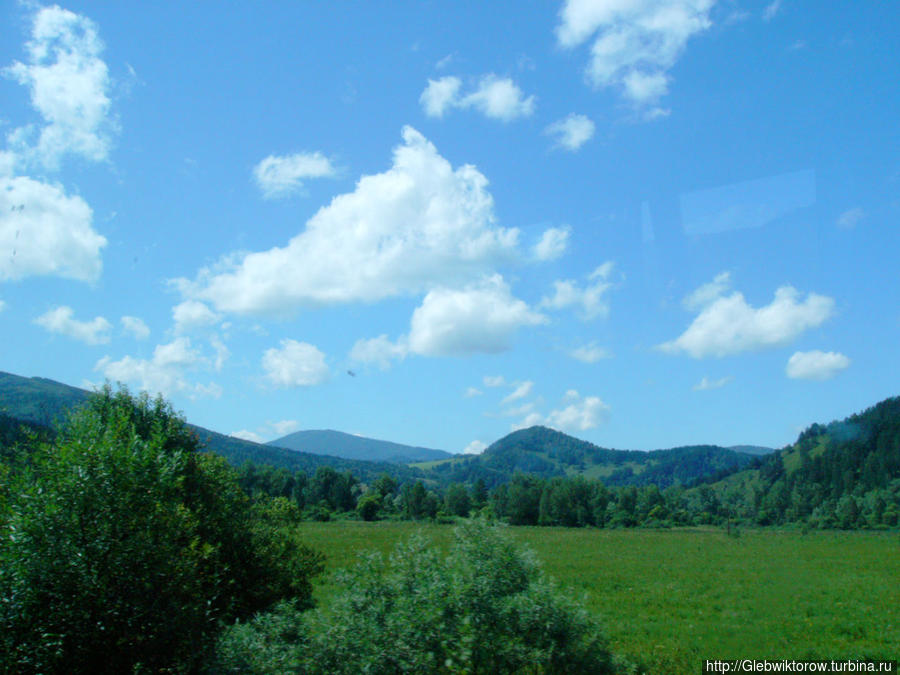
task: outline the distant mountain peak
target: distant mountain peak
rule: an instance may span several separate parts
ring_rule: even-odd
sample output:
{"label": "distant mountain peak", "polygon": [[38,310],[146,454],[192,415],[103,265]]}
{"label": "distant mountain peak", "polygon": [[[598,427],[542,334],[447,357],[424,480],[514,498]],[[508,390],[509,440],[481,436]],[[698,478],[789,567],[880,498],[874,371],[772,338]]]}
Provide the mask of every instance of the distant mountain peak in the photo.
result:
{"label": "distant mountain peak", "polygon": [[297,431],[270,442],[266,445],[280,447],[320,455],[330,455],[348,459],[370,461],[383,461],[398,464],[405,464],[447,459],[454,457],[451,453],[441,450],[407,445],[329,429]]}

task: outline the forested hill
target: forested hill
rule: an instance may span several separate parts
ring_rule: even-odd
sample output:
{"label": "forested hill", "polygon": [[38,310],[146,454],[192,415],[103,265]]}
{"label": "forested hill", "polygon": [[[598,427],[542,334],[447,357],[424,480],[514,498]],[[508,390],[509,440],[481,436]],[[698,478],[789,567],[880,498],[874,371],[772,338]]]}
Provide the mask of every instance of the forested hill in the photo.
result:
{"label": "forested hill", "polygon": [[779,452],[765,457],[754,467],[733,473],[699,487],[707,490],[721,508],[742,519],[764,524],[779,524],[789,522],[806,522],[819,527],[855,527],[864,522],[869,525],[896,524],[898,520],[897,505],[900,500],[900,396],[885,400],[844,420],[812,425],[800,434],[796,442]]}
{"label": "forested hill", "polygon": [[332,430],[305,430],[292,433],[268,443],[268,445],[321,455],[332,455],[349,459],[398,463],[424,462],[452,458],[452,454],[446,451],[407,445],[364,437]]}
{"label": "forested hill", "polygon": [[495,442],[478,456],[455,459],[431,465],[430,470],[443,481],[470,482],[481,479],[490,487],[507,482],[517,472],[549,477],[580,474],[587,478],[599,479],[611,486],[654,484],[662,488],[677,483],[687,484],[700,478],[746,467],[755,460],[753,455],[718,446],[707,445],[689,446],[655,451],[619,450],[603,448],[541,425],[513,432]]}
{"label": "forested hill", "polygon": [[[300,452],[285,448],[255,443],[218,433],[192,424],[188,424],[204,444],[206,450],[222,455],[235,467],[247,461],[286,469],[292,472],[301,471],[313,475],[320,466],[331,467],[338,471],[351,471],[360,481],[371,482],[384,472],[400,481],[414,480],[423,476],[420,470],[393,463],[358,461],[338,457]],[[50,429],[60,421],[69,410],[85,402],[91,392],[48,379],[35,377],[31,378],[0,372],[0,444],[4,445],[16,436],[18,428],[23,422],[32,428]]]}

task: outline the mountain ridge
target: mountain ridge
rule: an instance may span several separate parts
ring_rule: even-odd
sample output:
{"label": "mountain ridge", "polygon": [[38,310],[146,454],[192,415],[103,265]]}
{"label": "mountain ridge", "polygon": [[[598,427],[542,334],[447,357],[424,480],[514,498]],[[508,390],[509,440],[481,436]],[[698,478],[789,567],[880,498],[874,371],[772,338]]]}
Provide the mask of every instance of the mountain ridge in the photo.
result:
{"label": "mountain ridge", "polygon": [[372,461],[384,461],[404,464],[449,459],[453,454],[442,450],[402,444],[394,442],[366,437],[330,429],[299,430],[265,444],[319,455],[328,454],[349,459]]}

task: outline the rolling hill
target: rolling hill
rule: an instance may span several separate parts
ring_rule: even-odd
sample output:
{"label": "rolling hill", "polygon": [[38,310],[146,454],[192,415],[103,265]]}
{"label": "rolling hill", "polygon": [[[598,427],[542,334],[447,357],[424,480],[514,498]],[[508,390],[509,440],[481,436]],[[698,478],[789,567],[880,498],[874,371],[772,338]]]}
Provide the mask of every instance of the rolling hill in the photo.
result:
{"label": "rolling hill", "polygon": [[755,461],[755,455],[713,445],[703,445],[648,451],[606,449],[541,425],[513,432],[495,442],[480,455],[453,459],[418,466],[446,481],[470,482],[481,479],[490,487],[507,482],[516,471],[546,477],[582,474],[588,478],[596,478],[611,486],[655,484],[662,488],[677,483],[687,484],[701,478],[745,467]]}
{"label": "rolling hill", "polygon": [[[298,451],[270,444],[260,444],[226,435],[195,425],[188,424],[204,444],[205,450],[222,455],[234,466],[239,466],[246,461],[314,474],[319,466],[328,466],[340,471],[351,471],[361,482],[370,482],[384,472],[402,482],[423,477],[423,471],[396,463],[378,461],[372,462]],[[14,438],[13,427],[22,423],[34,428],[49,430],[64,418],[67,411],[83,403],[91,392],[48,379],[37,377],[28,378],[0,371],[0,440]]]}
{"label": "rolling hill", "polygon": [[306,430],[292,433],[281,438],[271,441],[268,445],[319,455],[331,455],[348,459],[387,462],[403,464],[449,459],[454,455],[446,451],[406,445],[354,435],[332,430]]}

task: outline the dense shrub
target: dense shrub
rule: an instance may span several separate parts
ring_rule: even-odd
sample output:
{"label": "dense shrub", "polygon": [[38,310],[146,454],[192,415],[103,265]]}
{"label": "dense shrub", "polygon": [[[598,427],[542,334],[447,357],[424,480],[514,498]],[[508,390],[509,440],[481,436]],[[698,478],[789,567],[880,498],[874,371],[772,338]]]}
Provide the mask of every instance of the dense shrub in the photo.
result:
{"label": "dense shrub", "polygon": [[223,622],[251,615],[284,597],[296,598],[299,606],[311,605],[309,577],[321,568],[320,558],[294,539],[284,536],[282,522],[256,513],[223,459],[200,453],[197,439],[164,401],[131,397],[125,389],[114,394],[108,386],[69,419],[53,443],[30,448],[29,462],[17,470],[6,507],[0,515],[0,672],[20,673],[35,672],[189,672],[198,669]]}
{"label": "dense shrub", "polygon": [[344,590],[328,610],[301,613],[287,602],[245,624],[232,625],[219,640],[217,673],[451,673],[458,672],[603,673],[611,670],[609,653],[596,621],[579,606],[562,595],[541,573],[531,554],[519,552],[501,529],[476,521],[459,526],[450,552],[446,555],[418,536],[399,546],[387,560],[378,554],[369,555],[338,579]]}

